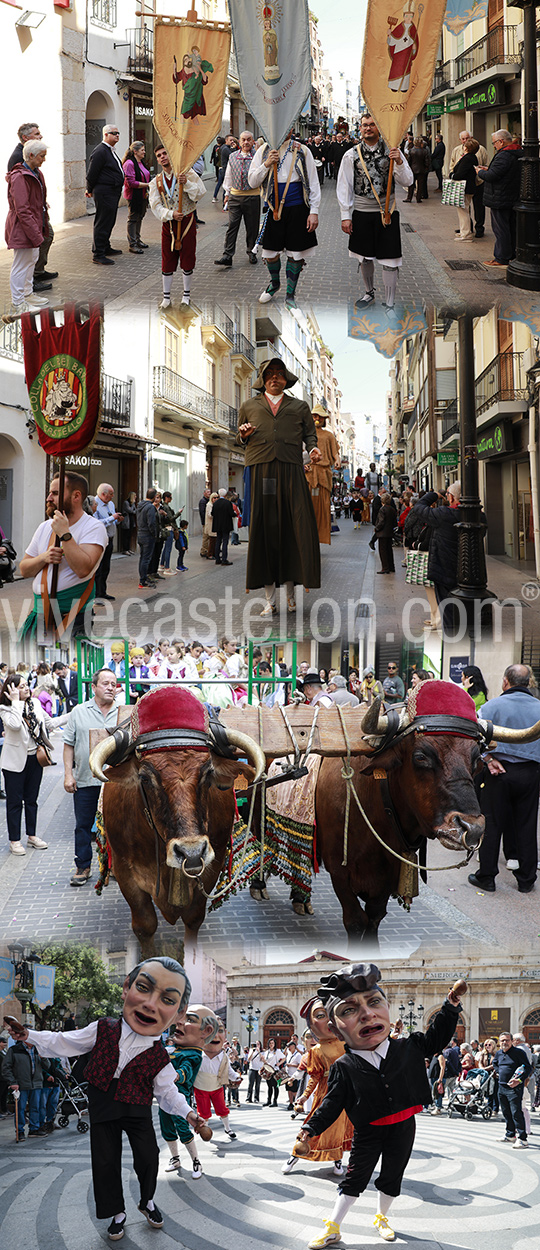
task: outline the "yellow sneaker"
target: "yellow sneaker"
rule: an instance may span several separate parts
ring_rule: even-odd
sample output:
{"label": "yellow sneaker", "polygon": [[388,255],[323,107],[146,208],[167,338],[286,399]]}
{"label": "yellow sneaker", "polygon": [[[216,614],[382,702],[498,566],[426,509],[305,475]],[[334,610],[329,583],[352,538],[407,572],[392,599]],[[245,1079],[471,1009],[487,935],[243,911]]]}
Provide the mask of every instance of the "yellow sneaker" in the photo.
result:
{"label": "yellow sneaker", "polygon": [[379,1213],[375,1217],[373,1223],[379,1234],[385,1241],[393,1241],[395,1238],[395,1232],[390,1226],[387,1217]]}
{"label": "yellow sneaker", "polygon": [[332,1221],[324,1221],[327,1232],[309,1242],[309,1250],[324,1250],[325,1246],[341,1241],[340,1226]]}

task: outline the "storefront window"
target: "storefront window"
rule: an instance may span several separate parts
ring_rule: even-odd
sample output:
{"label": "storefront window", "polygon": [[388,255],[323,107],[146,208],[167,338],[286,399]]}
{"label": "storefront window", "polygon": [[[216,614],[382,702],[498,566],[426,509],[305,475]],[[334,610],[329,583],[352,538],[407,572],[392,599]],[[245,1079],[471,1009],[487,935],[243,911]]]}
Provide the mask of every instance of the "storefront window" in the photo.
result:
{"label": "storefront window", "polygon": [[179,451],[160,448],[158,453],[153,457],[152,476],[152,483],[159,491],[170,491],[172,495],[172,505],[175,510],[184,507],[184,518],[188,520],[187,467],[187,454]]}

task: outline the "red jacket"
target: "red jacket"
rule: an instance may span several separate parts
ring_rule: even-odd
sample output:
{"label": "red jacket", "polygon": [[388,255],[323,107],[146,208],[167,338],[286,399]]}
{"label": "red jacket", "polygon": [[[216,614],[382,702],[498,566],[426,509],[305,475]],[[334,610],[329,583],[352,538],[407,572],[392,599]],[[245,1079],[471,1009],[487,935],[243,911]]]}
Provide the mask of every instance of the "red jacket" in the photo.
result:
{"label": "red jacket", "polygon": [[9,208],[5,226],[5,238],[8,248],[39,248],[45,236],[45,225],[48,221],[46,206],[46,184],[40,170],[31,171],[19,162],[7,175]]}

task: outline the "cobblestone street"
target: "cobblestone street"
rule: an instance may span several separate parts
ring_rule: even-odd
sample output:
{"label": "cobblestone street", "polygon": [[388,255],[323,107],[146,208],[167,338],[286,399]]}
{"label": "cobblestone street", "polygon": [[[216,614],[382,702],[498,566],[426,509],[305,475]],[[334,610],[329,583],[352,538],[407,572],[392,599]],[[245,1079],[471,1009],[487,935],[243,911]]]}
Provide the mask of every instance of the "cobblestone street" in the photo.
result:
{"label": "cobblestone street", "polygon": [[[271,625],[259,617],[264,604],[263,592],[245,593],[246,542],[228,548],[232,567],[225,570],[199,556],[200,538],[193,536],[187,558],[188,572],[159,582],[159,591],[138,590],[137,556],[113,555],[108,587],[116,602],[95,608],[95,634],[110,638],[136,635],[142,639],[174,635],[210,643],[225,635],[238,634],[256,639],[302,637],[353,639],[366,630],[389,642],[398,640],[409,613],[412,633],[421,637],[428,602],[422,599],[421,588],[406,584],[400,549],[395,551],[396,576],[384,582],[375,575],[381,561],[368,545],[372,532],[371,525],[355,531],[352,520],[342,517],[330,546],[321,546],[321,589],[305,594],[297,587],[297,613],[287,613],[285,595],[281,591],[280,612]],[[487,557],[488,584],[501,600],[514,600],[519,606],[519,611],[509,604],[502,613],[504,631],[512,631],[521,624],[525,635],[530,636],[540,629],[540,601],[534,571],[526,562],[520,569],[508,560]],[[15,632],[31,607],[30,582],[19,580],[0,591],[0,632],[4,654],[10,645],[14,655]]]}
{"label": "cobblestone street", "polygon": [[[399,285],[399,300],[411,309],[427,302],[446,307],[471,306],[489,307],[501,301],[501,316],[535,312],[540,319],[540,296],[508,287],[503,270],[487,270],[484,263],[492,257],[493,241],[487,213],[486,236],[468,245],[455,238],[455,211],[440,205],[440,197],[434,193],[435,177],[430,175],[430,199],[420,204],[396,204],[402,216],[403,267]],[[104,302],[115,301],[118,307],[159,300],[161,293],[160,266],[160,225],[149,211],[143,225],[143,239],[151,246],[141,255],[129,254],[126,240],[127,209],[121,205],[111,245],[124,249],[113,268],[91,265],[92,216],[82,217],[58,226],[49,265],[60,273],[48,297],[56,306],[67,300],[85,301],[91,296]],[[227,214],[212,204],[213,181],[206,181],[207,194],[201,202],[200,215],[205,224],[198,229],[196,269],[192,284],[192,300],[197,306],[205,299],[217,299],[222,305],[238,299],[256,301],[267,283],[266,269],[260,258],[258,267],[249,265],[240,233],[232,269],[216,269],[214,262],[222,253]],[[354,301],[360,292],[356,261],[349,260],[346,239],[341,230],[334,181],[326,181],[323,188],[317,249],[298,285],[298,300],[312,303],[316,307]],[[3,250],[0,254],[0,305],[9,308],[9,281],[12,253]],[[178,279],[173,286],[173,299],[180,300]],[[463,263],[465,268],[453,270],[447,261]],[[283,286],[278,302],[283,301]]]}
{"label": "cobblestone street", "polygon": [[[280,1174],[298,1129],[280,1105],[276,1108],[243,1105],[231,1114],[238,1140],[228,1143],[220,1124],[213,1119],[214,1137],[210,1143],[201,1143],[202,1178],[196,1183],[185,1165],[187,1154],[182,1150],[183,1176],[163,1173],[169,1153],[156,1127],[161,1149],[161,1166],[156,1201],[166,1220],[158,1241],[163,1250],[209,1250],[217,1245],[223,1250],[303,1250],[329,1217],[339,1183],[327,1164],[299,1163],[290,1177]],[[397,1235],[395,1244],[418,1250],[475,1250],[489,1243],[490,1250],[539,1250],[540,1158],[538,1143],[540,1117],[535,1113],[529,1152],[516,1152],[500,1141],[503,1120],[471,1122],[419,1114],[416,1141],[400,1197],[394,1201],[391,1221]],[[9,1120],[0,1123],[0,1232],[3,1246],[33,1246],[41,1250],[92,1250],[105,1235],[106,1223],[95,1219],[91,1187],[88,1135],[78,1135],[73,1117],[68,1127],[46,1139],[30,1140],[12,1147],[13,1127]],[[343,1221],[341,1246],[346,1250],[382,1244],[372,1224],[377,1194],[371,1184]],[[125,1148],[124,1179],[127,1203],[126,1247],[149,1250],[157,1237],[137,1210],[138,1189]]]}

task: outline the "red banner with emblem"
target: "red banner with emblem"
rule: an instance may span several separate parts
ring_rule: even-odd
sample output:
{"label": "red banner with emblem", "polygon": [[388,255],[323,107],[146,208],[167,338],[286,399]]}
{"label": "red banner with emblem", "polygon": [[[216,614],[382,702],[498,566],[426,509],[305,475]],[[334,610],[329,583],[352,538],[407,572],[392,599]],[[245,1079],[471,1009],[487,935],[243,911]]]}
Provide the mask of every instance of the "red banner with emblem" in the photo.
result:
{"label": "red banner with emblem", "polygon": [[95,439],[101,417],[101,358],[102,312],[100,305],[91,305],[89,318],[83,322],[76,305],[66,305],[63,311],[63,324],[56,324],[52,310],[46,309],[40,313],[41,329],[38,330],[35,316],[25,313],[22,318],[22,336],[24,352],[25,378],[40,445],[47,454],[57,457],[71,456],[89,447]]}

